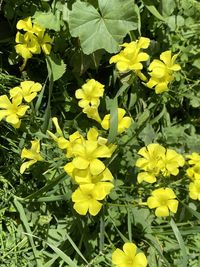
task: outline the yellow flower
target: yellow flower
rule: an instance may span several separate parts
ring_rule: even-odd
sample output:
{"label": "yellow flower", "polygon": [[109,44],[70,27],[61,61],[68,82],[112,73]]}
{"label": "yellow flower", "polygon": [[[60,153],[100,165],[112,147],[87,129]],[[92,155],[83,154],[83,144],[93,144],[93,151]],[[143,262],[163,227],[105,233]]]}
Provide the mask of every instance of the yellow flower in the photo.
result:
{"label": "yellow flower", "polygon": [[21,158],[24,159],[24,158],[29,159],[29,160],[23,163],[20,168],[20,173],[23,174],[25,170],[38,161],[43,161],[43,159],[40,154],[40,141],[36,140],[32,141],[31,142],[31,148],[29,150],[25,148],[23,149],[21,154]]}
{"label": "yellow flower", "polygon": [[78,103],[79,106],[83,108],[90,106],[93,106],[98,107],[100,103],[100,102],[99,98],[103,96],[104,90],[104,85],[93,79],[89,79],[81,88],[81,89],[76,90],[75,95],[77,99],[81,99]]}
{"label": "yellow flower", "polygon": [[200,180],[200,164],[198,164],[194,165],[194,166],[187,169],[186,172],[189,178],[193,180]]}
{"label": "yellow flower", "polygon": [[97,158],[100,158],[111,157],[111,153],[108,147],[104,145],[100,146],[99,146],[97,142],[89,141],[85,141],[83,146],[78,144],[74,145],[73,152],[75,156],[75,157],[72,162],[75,167],[75,168],[83,170],[89,168],[92,175],[97,175],[104,171],[105,170],[105,166],[103,162]]}
{"label": "yellow flower", "polygon": [[32,23],[31,18],[32,17],[29,17],[22,20],[19,20],[16,26],[18,30],[23,30],[25,31],[24,35],[17,31],[15,42],[18,43],[15,47],[16,52],[24,58],[24,60],[23,64],[20,68],[21,72],[23,70],[26,64],[28,59],[32,57],[33,54],[40,54],[42,49],[45,54],[49,56],[51,49],[52,39],[46,32],[45,34],[45,29],[39,25],[35,23]]}
{"label": "yellow flower", "polygon": [[22,30],[35,34],[33,33],[37,34],[40,29],[37,24],[32,24],[31,17],[27,17],[27,18],[18,21],[16,27],[18,30]]}
{"label": "yellow flower", "polygon": [[40,29],[37,34],[38,40],[39,43],[44,53],[44,54],[49,55],[51,51],[53,39],[50,37],[48,33],[45,33],[45,28],[44,30],[41,26]]}
{"label": "yellow flower", "polygon": [[24,116],[29,106],[21,104],[22,103],[22,99],[17,97],[13,98],[11,102],[6,95],[2,95],[1,97],[0,95],[0,109],[3,109],[1,110],[0,111],[0,121],[4,118],[9,123],[13,125],[13,127],[18,128],[19,128],[21,123],[20,118]]}
{"label": "yellow flower", "polygon": [[152,209],[156,208],[155,213],[156,216],[159,217],[164,217],[169,216],[169,211],[176,213],[178,208],[178,200],[174,199],[176,198],[176,196],[172,189],[168,188],[160,188],[153,191],[151,196],[147,199],[147,204],[150,209]]}
{"label": "yellow flower", "polygon": [[125,43],[122,45],[124,49],[120,51],[120,53],[112,57],[111,57],[109,62],[110,64],[115,63],[118,70],[121,72],[129,71],[130,70],[137,72],[142,73],[140,72],[143,68],[143,66],[141,62],[146,61],[149,59],[149,55],[147,53],[141,52],[139,51],[142,49],[147,49],[150,43],[150,39],[144,37],[140,37],[139,40],[134,41],[130,43]]}
{"label": "yellow flower", "polygon": [[[98,131],[94,128],[90,128],[87,134],[87,139],[84,139],[81,135],[81,138],[74,136],[74,142],[71,147],[70,153],[74,158],[73,160],[65,165],[64,168],[68,175],[75,179],[75,174],[81,178],[81,176],[87,180],[103,179],[96,176],[100,175],[104,175],[106,172],[106,168],[103,162],[97,158],[106,158],[110,157],[116,148],[116,146],[111,144],[107,145],[108,140],[104,138],[100,137]],[[110,178],[110,175],[107,171],[107,174]]]}
{"label": "yellow flower", "polygon": [[147,261],[146,257],[143,252],[137,253],[137,248],[135,244],[133,243],[128,243],[128,242],[123,245],[123,250],[117,248],[113,253],[112,256],[112,263],[117,267],[146,267],[147,265]]}
{"label": "yellow flower", "polygon": [[104,144],[100,144],[97,139],[97,135],[98,133],[95,129],[90,129],[87,136],[89,140],[83,140],[82,144],[75,144],[73,147],[73,154],[75,157],[72,162],[75,168],[83,170],[89,168],[92,175],[97,175],[104,171],[105,167],[104,163],[97,158],[107,158],[111,157],[112,153],[112,150]]}
{"label": "yellow flower", "polygon": [[190,198],[194,199],[195,200],[200,200],[200,178],[199,180],[195,180],[195,181],[189,184],[189,194]]}
{"label": "yellow flower", "polygon": [[161,170],[161,171],[164,176],[170,176],[171,174],[175,176],[179,173],[179,169],[177,169],[181,166],[182,167],[184,165],[185,161],[182,155],[179,154],[175,151],[171,149],[167,149],[165,154],[163,154],[161,155],[162,159],[163,167]]}
{"label": "yellow flower", "polygon": [[[117,130],[119,134],[123,132],[130,127],[130,126],[132,122],[132,121],[131,117],[127,116],[124,117],[124,116],[126,112],[124,109],[120,108],[118,108],[118,128]],[[110,114],[107,115],[106,114],[101,123],[102,128],[106,130],[108,130],[110,126]]]}
{"label": "yellow flower", "polygon": [[87,117],[92,119],[98,122],[99,123],[101,123],[101,119],[99,115],[97,106],[85,106],[87,107],[83,108],[83,114],[84,112],[87,116]]}
{"label": "yellow flower", "polygon": [[67,150],[66,155],[67,158],[71,158],[73,155],[72,148],[73,150],[73,145],[77,143],[82,143],[83,138],[78,131],[69,136],[69,140],[66,139],[63,135],[63,133],[59,125],[58,120],[55,116],[54,118],[53,116],[52,121],[56,129],[56,134],[52,133],[51,131],[47,130],[48,134],[52,137],[55,142],[57,142],[57,144],[60,149]]}
{"label": "yellow flower", "polygon": [[16,52],[20,55],[26,60],[32,57],[33,54],[39,54],[41,53],[41,49],[36,36],[29,32],[24,33],[26,34],[22,34],[19,32],[17,32],[15,40],[17,44],[18,43],[15,47]]}
{"label": "yellow flower", "polygon": [[148,69],[149,69],[151,78],[150,79],[147,83],[146,85],[150,88],[156,87],[155,88],[156,95],[168,90],[168,86],[169,84],[173,79],[173,73],[174,71],[178,71],[181,69],[180,65],[176,64],[175,63],[176,57],[177,59],[178,54],[172,56],[171,51],[164,51],[160,56],[160,60],[155,59],[150,65]]}
{"label": "yellow flower", "polygon": [[166,149],[162,146],[158,144],[150,144],[146,147],[141,148],[138,152],[138,154],[142,156],[144,158],[141,158],[137,159],[136,164],[136,166],[140,168],[145,171],[153,173],[156,175],[159,173],[163,165],[162,160],[162,156],[166,154],[165,153]]}
{"label": "yellow flower", "polygon": [[99,212],[101,209],[102,205],[99,201],[104,199],[110,192],[113,187],[113,183],[104,182],[100,182],[96,184],[88,184],[80,185],[78,189],[72,194],[72,201],[76,203],[74,204],[73,208],[81,215],[85,215],[88,211],[92,216],[96,216]]}
{"label": "yellow flower", "polygon": [[32,81],[24,81],[20,83],[20,86],[15,87],[10,90],[10,96],[11,98],[20,97],[24,99],[25,101],[29,103],[30,102],[37,96],[37,92],[38,92],[42,89],[42,85],[40,83],[36,83]]}
{"label": "yellow flower", "polygon": [[200,166],[200,155],[198,153],[194,152],[190,155],[188,155],[185,157],[189,159],[188,163],[191,165],[199,164]]}

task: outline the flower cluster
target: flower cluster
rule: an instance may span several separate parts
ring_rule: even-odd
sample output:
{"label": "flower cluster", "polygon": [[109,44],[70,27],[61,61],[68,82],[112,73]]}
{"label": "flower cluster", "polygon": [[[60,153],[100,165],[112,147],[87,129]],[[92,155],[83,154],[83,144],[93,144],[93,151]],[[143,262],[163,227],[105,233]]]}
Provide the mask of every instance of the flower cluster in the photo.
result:
{"label": "flower cluster", "polygon": [[147,265],[147,259],[144,253],[141,252],[137,253],[137,246],[133,243],[128,243],[128,242],[123,245],[123,250],[117,248],[113,253],[112,256],[112,263],[117,267],[146,267]]}
{"label": "flower cluster", "polygon": [[192,181],[189,185],[189,194],[190,198],[194,199],[195,200],[200,200],[200,156],[198,153],[194,152],[192,154],[187,156],[188,160],[189,158],[188,162],[190,166],[186,171],[186,172],[188,176]]}
{"label": "flower cluster", "polygon": [[174,71],[178,71],[181,69],[180,65],[176,64],[175,63],[178,54],[175,54],[173,57],[171,51],[166,51],[160,54],[160,60],[154,59],[153,61],[150,65],[148,69],[149,69],[151,78],[149,80],[146,85],[150,88],[154,88],[157,95],[163,92],[168,90],[168,86],[169,84],[173,79],[173,73]]}
{"label": "flower cluster", "polygon": [[[185,163],[183,156],[179,154],[175,151],[171,149],[166,149],[162,146],[158,144],[150,144],[146,147],[144,147],[139,150],[138,154],[143,156],[136,161],[136,166],[143,170],[143,172],[139,173],[137,179],[140,184],[143,181],[150,183],[156,182],[158,176],[162,176],[167,177],[171,175],[176,176],[179,172],[179,167],[182,167]],[[155,214],[157,217],[164,216],[169,216],[169,211],[176,213],[178,208],[178,202],[175,198],[176,196],[172,189],[168,188],[160,188],[153,191],[151,196],[147,199],[147,204],[150,209],[156,208]]]}
{"label": "flower cluster", "polygon": [[88,117],[89,118],[93,119],[100,123],[101,121],[101,119],[98,112],[98,108],[100,103],[100,97],[102,97],[104,93],[104,85],[93,79],[89,79],[81,88],[81,89],[76,90],[75,95],[77,99],[81,99],[80,100],[78,103],[79,106],[83,109],[83,113],[85,113]]}
{"label": "flower cluster", "polygon": [[9,99],[7,95],[4,95],[0,96],[0,122],[3,118],[15,128],[19,128],[21,124],[21,117],[23,117],[28,109],[29,109],[29,106],[22,103],[23,99],[27,102],[31,102],[36,96],[39,91],[41,90],[42,86],[40,83],[36,83],[32,81],[25,81],[20,83],[20,86],[15,87],[11,89],[10,88],[9,95],[10,93],[10,97]]}
{"label": "flower cluster", "polygon": [[129,43],[125,43],[121,45],[124,49],[120,51],[120,53],[110,58],[110,64],[115,63],[117,68],[120,72],[123,72],[131,70],[135,72],[142,80],[146,80],[146,77],[140,72],[143,68],[143,66],[141,62],[147,61],[149,59],[149,55],[145,52],[141,52],[141,49],[147,49],[150,43],[150,39],[144,37],[140,37],[139,40],[133,41]]}
{"label": "flower cluster", "polygon": [[139,173],[137,179],[140,184],[143,180],[149,183],[153,183],[156,182],[157,178],[159,175],[163,175],[165,177],[172,175],[176,176],[179,172],[179,167],[181,167],[184,165],[185,161],[182,155],[178,154],[175,150],[170,149],[166,149],[162,146],[158,144],[150,144],[146,147],[141,148],[137,153],[143,157],[139,158],[136,162],[136,166],[143,170],[143,172]]}
{"label": "flower cluster", "polygon": [[[143,37],[141,37],[137,40],[129,43],[125,43],[121,46],[125,48],[115,55],[110,58],[110,63],[116,63],[116,67],[120,72],[124,72],[132,70],[141,80],[147,82],[147,77],[140,71],[144,68],[141,62],[147,61],[149,58],[148,54],[139,50],[148,48],[150,43],[150,39]],[[147,87],[155,89],[156,94],[163,93],[169,89],[169,84],[173,79],[173,72],[178,71],[181,69],[180,65],[176,64],[175,63],[178,53],[172,56],[172,52],[168,50],[160,54],[160,60],[154,59],[150,64],[148,68],[150,77],[149,81],[146,84]]]}
{"label": "flower cluster", "polygon": [[[85,84],[84,83],[81,89],[76,90],[75,95],[77,99],[80,99],[78,103],[78,104],[83,110],[83,114],[84,112],[87,116],[87,117],[92,119],[100,123],[103,129],[108,130],[110,127],[110,114],[105,115],[102,121],[98,111],[98,108],[100,104],[100,97],[102,97],[104,93],[104,85],[93,79],[89,79]],[[126,111],[122,108],[118,108],[118,133],[120,134],[130,127],[132,121],[131,117],[127,116],[125,116]]]}
{"label": "flower cluster", "polygon": [[78,186],[78,187],[72,195],[72,200],[74,203],[74,208],[79,214],[84,215],[88,212],[93,216],[97,215],[103,205],[100,201],[104,199],[110,192],[113,187],[112,181],[113,177],[110,171],[100,159],[103,158],[110,158],[116,146],[107,144],[107,139],[100,137],[98,131],[94,128],[90,128],[87,134],[87,138],[84,138],[78,131],[69,136],[69,139],[64,138],[63,134],[59,126],[56,118],[53,118],[53,121],[56,127],[57,131],[56,135],[48,131],[49,133],[57,143],[60,148],[66,150],[66,158],[72,158],[72,160],[63,167],[66,172]]}
{"label": "flower cluster", "polygon": [[22,30],[26,33],[22,33],[19,31],[17,32],[15,40],[17,44],[15,47],[16,52],[23,57],[24,61],[24,63],[21,68],[21,70],[25,67],[27,60],[31,58],[34,54],[40,54],[42,50],[46,55],[50,54],[52,42],[52,38],[46,33],[45,34],[45,29],[39,25],[35,23],[32,23],[31,18],[32,17],[29,17],[22,20],[19,20],[16,26],[18,30]]}

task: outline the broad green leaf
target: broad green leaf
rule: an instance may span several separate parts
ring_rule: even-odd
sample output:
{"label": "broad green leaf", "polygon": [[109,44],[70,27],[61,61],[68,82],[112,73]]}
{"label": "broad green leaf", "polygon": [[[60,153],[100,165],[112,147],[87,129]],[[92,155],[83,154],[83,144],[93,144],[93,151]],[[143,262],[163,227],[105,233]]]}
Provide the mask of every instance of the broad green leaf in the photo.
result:
{"label": "broad green leaf", "polygon": [[46,60],[47,66],[49,77],[52,75],[53,77],[53,81],[55,81],[62,77],[62,76],[64,73],[66,68],[66,64],[63,62],[64,61],[55,55],[56,54],[51,53],[50,56],[48,56]]}
{"label": "broad green leaf", "polygon": [[36,22],[41,26],[47,29],[51,29],[56,31],[60,31],[60,12],[57,10],[55,13],[55,14],[51,11],[45,12],[37,11],[34,15],[34,22]]}
{"label": "broad green leaf", "polygon": [[69,28],[70,32],[73,37],[79,37],[82,49],[85,54],[89,54],[99,49],[104,49],[110,53],[114,53],[119,51],[119,46],[122,42],[127,33],[132,30],[137,29],[138,22],[138,18],[133,0],[98,0],[99,8],[99,12],[93,6],[89,4],[84,2],[78,1],[73,4],[72,10],[69,15]]}

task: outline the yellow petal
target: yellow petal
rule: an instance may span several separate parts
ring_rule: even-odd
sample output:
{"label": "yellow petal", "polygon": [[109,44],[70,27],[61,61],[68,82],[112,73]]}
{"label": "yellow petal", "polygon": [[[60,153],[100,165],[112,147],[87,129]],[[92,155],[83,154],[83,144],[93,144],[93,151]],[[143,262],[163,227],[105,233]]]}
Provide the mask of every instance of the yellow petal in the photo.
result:
{"label": "yellow petal", "polygon": [[106,114],[101,123],[102,128],[106,130],[110,129],[109,128],[110,122],[110,114],[107,115]]}
{"label": "yellow petal", "polygon": [[100,182],[96,184],[95,185],[95,186],[93,190],[92,195],[93,195],[95,199],[100,200],[102,200],[110,193],[111,189],[115,186],[112,183],[108,182]]}
{"label": "yellow petal", "polygon": [[78,213],[81,215],[86,215],[87,212],[89,207],[88,208],[89,204],[88,202],[76,202],[73,206],[73,207],[76,211]]}
{"label": "yellow petal", "polygon": [[0,110],[0,121],[8,115],[8,111],[6,110]]}
{"label": "yellow petal", "polygon": [[24,96],[24,100],[29,103],[37,96],[37,93],[35,92],[33,93],[32,93],[26,96]]}
{"label": "yellow petal", "polygon": [[131,243],[125,243],[123,246],[123,250],[127,256],[131,257],[129,258],[133,258],[135,257],[137,248],[135,244]]}
{"label": "yellow petal", "polygon": [[123,266],[126,261],[127,261],[127,258],[125,254],[122,250],[117,248],[113,253],[112,256],[112,260],[113,264],[114,264],[118,267]]}
{"label": "yellow petal", "polygon": [[26,162],[25,162],[21,165],[20,169],[20,173],[23,174],[25,170],[31,166],[32,165],[36,163],[36,160],[31,160]]}
{"label": "yellow petal", "polygon": [[97,175],[104,171],[105,169],[105,167],[104,163],[97,159],[93,159],[90,163],[90,170],[92,175]]}
{"label": "yellow petal", "polygon": [[171,66],[171,51],[168,50],[168,51],[163,52],[160,56],[160,58],[165,64],[169,66],[170,64]]}
{"label": "yellow petal", "polygon": [[176,213],[178,208],[178,200],[168,200],[167,204],[170,211],[173,211],[171,212]]}
{"label": "yellow petal", "polygon": [[158,217],[165,217],[169,216],[169,210],[167,206],[161,206],[157,208],[156,207],[155,215]]}
{"label": "yellow petal", "polygon": [[87,134],[87,139],[90,141],[97,141],[98,135],[99,135],[98,130],[94,128],[90,128]]}
{"label": "yellow petal", "polygon": [[20,55],[25,59],[28,59],[32,57],[32,54],[26,46],[27,45],[21,44],[19,44],[15,46],[16,53]]}
{"label": "yellow petal", "polygon": [[133,263],[134,265],[132,266],[145,267],[147,266],[147,259],[145,255],[143,254],[145,253],[138,253],[135,257]]}
{"label": "yellow petal", "polygon": [[9,108],[11,104],[11,103],[7,96],[6,95],[2,95],[1,97],[0,95],[0,108],[6,109],[10,109]]}
{"label": "yellow petal", "polygon": [[141,48],[145,49],[149,47],[150,43],[150,39],[145,37],[140,37],[138,43],[138,47]]}
{"label": "yellow petal", "polygon": [[17,124],[19,121],[19,119],[17,115],[15,114],[10,114],[12,115],[8,115],[6,118],[6,121],[9,123],[13,124]]}
{"label": "yellow petal", "polygon": [[92,216],[96,216],[99,212],[101,210],[102,204],[96,200],[94,199],[92,199],[89,203],[89,212]]}
{"label": "yellow petal", "polygon": [[168,89],[168,83],[167,82],[163,82],[161,83],[160,83],[155,86],[155,90],[156,94],[158,94],[162,93],[166,91],[168,91],[169,87]]}
{"label": "yellow petal", "polygon": [[75,157],[72,162],[75,167],[75,168],[82,169],[86,169],[89,165],[89,161],[83,158],[79,157]]}
{"label": "yellow petal", "polygon": [[160,204],[157,198],[156,198],[152,196],[150,196],[149,198],[148,196],[147,203],[148,207],[151,209],[158,207]]}

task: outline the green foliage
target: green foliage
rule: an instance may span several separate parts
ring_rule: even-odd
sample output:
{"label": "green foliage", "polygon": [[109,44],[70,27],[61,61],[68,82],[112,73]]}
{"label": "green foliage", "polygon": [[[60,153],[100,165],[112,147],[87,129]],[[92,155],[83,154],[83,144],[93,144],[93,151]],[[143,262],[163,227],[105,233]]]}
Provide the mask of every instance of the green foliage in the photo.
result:
{"label": "green foliage", "polygon": [[[33,80],[42,84],[43,88],[30,105],[19,129],[15,129],[4,120],[0,121],[0,241],[1,252],[0,267],[30,267],[35,266],[54,267],[91,267],[112,266],[112,252],[117,248],[122,248],[124,242],[134,242],[147,257],[149,267],[174,266],[183,266],[200,267],[199,251],[200,247],[200,212],[199,201],[190,199],[188,193],[189,180],[186,174],[187,163],[178,175],[166,178],[158,177],[158,184],[136,183],[139,170],[135,165],[139,149],[152,143],[158,143],[167,148],[173,149],[185,156],[193,152],[200,153],[200,91],[199,72],[200,68],[199,25],[200,3],[195,0],[163,0],[159,1],[145,0],[71,0],[67,1],[59,0],[28,1],[24,0],[5,0],[0,3],[0,95],[9,95],[9,90],[25,80]],[[80,216],[73,208],[71,196],[77,186],[62,168],[69,160],[46,131],[56,132],[51,119],[57,117],[66,139],[77,130],[85,135],[89,128],[94,127],[98,128],[101,136],[108,139],[110,143],[114,142],[117,146],[112,158],[104,161],[114,176],[114,188],[103,203],[103,208],[97,216]],[[181,71],[176,73],[169,91],[156,95],[154,90],[149,89],[133,72],[120,73],[114,66],[109,64],[111,53],[119,52],[121,43],[134,41],[141,36],[151,38],[151,45],[146,51],[151,57],[144,65],[143,72],[149,79],[148,66],[153,59],[158,59],[163,51],[170,50],[174,53],[179,53],[177,61],[181,66]],[[31,15],[33,20],[45,28],[53,40],[51,55],[38,54],[29,59],[23,71],[18,70],[23,60],[15,51],[16,22]],[[74,92],[88,80],[93,78],[105,85],[105,95],[101,100],[99,111],[101,118],[107,114],[111,114],[110,131],[103,130],[99,124],[82,113]],[[178,213],[168,218],[156,218],[153,211],[147,207],[146,202],[152,191],[158,186],[171,187],[175,191],[179,201]],[[19,171],[22,163],[21,155],[22,149],[30,147],[30,140],[41,140],[41,154],[44,160],[33,165],[22,175]],[[117,135],[117,107],[124,108],[133,121],[132,125],[125,133]]]}
{"label": "green foliage", "polygon": [[92,6],[86,3],[80,1],[76,1],[73,6],[72,10],[69,14],[69,26],[70,32],[73,37],[79,37],[80,39],[82,49],[85,54],[89,54],[99,49],[103,48],[110,53],[119,52],[119,45],[122,41],[125,36],[130,30],[137,29],[137,15],[134,9],[134,2],[131,0],[110,0],[112,1],[103,0],[98,2],[99,6],[99,11]]}

